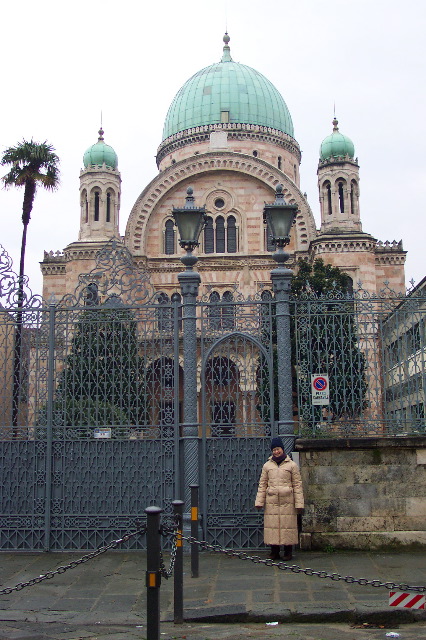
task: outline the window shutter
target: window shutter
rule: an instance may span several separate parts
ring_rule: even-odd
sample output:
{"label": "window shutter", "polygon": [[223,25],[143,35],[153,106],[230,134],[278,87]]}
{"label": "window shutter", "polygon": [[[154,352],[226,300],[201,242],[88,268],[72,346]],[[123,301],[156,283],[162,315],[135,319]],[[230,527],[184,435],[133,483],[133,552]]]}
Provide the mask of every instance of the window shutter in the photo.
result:
{"label": "window shutter", "polygon": [[167,220],[165,227],[165,254],[169,255],[174,253],[175,236],[174,223],[172,220]]}
{"label": "window shutter", "polygon": [[225,230],[224,219],[221,215],[216,218],[216,253],[225,253]]}
{"label": "window shutter", "polygon": [[237,250],[236,224],[235,216],[228,216],[227,221],[227,253],[235,253]]}
{"label": "window shutter", "polygon": [[214,236],[213,221],[211,217],[208,217],[206,223],[204,231],[204,250],[206,254],[214,252]]}

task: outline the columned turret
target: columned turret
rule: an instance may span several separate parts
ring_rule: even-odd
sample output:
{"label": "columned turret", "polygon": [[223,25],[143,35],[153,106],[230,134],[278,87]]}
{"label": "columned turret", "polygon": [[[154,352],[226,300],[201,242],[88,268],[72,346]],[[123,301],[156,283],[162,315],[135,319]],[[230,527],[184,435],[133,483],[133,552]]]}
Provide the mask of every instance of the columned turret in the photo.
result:
{"label": "columned turret", "polygon": [[333,119],[333,133],[324,139],[320,148],[320,157],[318,169],[318,182],[321,213],[321,233],[334,233],[357,231],[362,231],[359,204],[359,166],[357,161],[354,157],[354,146],[351,140],[339,132],[337,118]]}
{"label": "columned turret", "polygon": [[98,142],[87,149],[83,157],[84,167],[80,174],[80,219],[79,242],[96,242],[107,241],[112,238],[119,238],[119,215],[121,188],[121,176],[117,168],[118,158],[113,148],[105,144],[102,127],[99,131]]}

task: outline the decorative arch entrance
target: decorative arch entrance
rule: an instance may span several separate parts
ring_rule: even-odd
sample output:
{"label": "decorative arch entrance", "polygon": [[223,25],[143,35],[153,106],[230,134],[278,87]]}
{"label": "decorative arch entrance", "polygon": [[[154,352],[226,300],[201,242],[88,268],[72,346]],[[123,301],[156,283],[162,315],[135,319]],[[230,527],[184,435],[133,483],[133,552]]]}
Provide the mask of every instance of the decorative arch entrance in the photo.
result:
{"label": "decorative arch entrance", "polygon": [[239,301],[235,304],[233,314],[234,320],[233,327],[228,329],[217,323],[212,325],[211,302],[207,303],[201,314],[205,320],[202,324],[200,385],[202,441],[200,467],[200,477],[203,519],[202,523],[203,535],[212,543],[242,548],[259,547],[262,542],[262,532],[261,519],[254,509],[254,499],[260,470],[268,455],[270,438],[273,427],[273,411],[274,401],[272,331],[265,323],[268,313],[260,300]]}

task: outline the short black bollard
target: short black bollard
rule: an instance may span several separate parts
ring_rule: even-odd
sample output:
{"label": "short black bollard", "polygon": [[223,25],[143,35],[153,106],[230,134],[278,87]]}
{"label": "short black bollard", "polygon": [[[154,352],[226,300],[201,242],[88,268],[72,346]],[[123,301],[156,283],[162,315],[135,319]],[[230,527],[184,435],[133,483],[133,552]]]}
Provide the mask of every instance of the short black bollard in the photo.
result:
{"label": "short black bollard", "polygon": [[147,598],[147,640],[160,640],[160,587],[161,583],[160,562],[161,541],[160,540],[160,515],[163,510],[156,506],[152,506],[145,509],[147,516],[147,567],[146,576]]}
{"label": "short black bollard", "polygon": [[[190,485],[191,493],[191,536],[198,540],[199,530],[199,526],[198,522],[199,518],[199,485]],[[191,544],[191,575],[194,579],[199,577],[199,546],[196,544]]]}
{"label": "short black bollard", "polygon": [[182,624],[184,620],[183,619],[183,541],[182,537],[183,517],[183,510],[184,502],[180,500],[176,500],[172,502],[174,513],[177,523],[176,554],[174,568],[174,624]]}

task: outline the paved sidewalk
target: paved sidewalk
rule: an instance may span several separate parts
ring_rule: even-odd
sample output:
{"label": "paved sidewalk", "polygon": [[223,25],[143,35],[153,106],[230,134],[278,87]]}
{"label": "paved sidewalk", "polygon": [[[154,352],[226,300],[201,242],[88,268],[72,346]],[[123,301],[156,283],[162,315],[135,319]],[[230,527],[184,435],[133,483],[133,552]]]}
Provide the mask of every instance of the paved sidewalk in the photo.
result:
{"label": "paved sidewalk", "polygon": [[[382,624],[426,621],[426,611],[394,609],[388,606],[388,590],[295,573],[216,553],[202,552],[200,556],[200,578],[191,578],[189,554],[185,556],[184,597],[185,620],[199,623],[236,622],[240,623],[273,621],[287,623],[341,622]],[[131,625],[142,629],[146,621],[146,592],[145,583],[146,553],[111,551],[49,580],[0,597],[0,621],[28,623],[67,623],[81,625]],[[414,585],[426,585],[426,560],[424,552],[395,554],[348,552],[323,553],[319,552],[297,552],[291,564],[358,578],[376,579]],[[1,553],[0,558],[0,588],[10,587],[45,573],[80,557],[80,553]],[[161,619],[165,622],[173,620],[173,579],[161,581]],[[9,637],[35,637],[15,635]]]}

